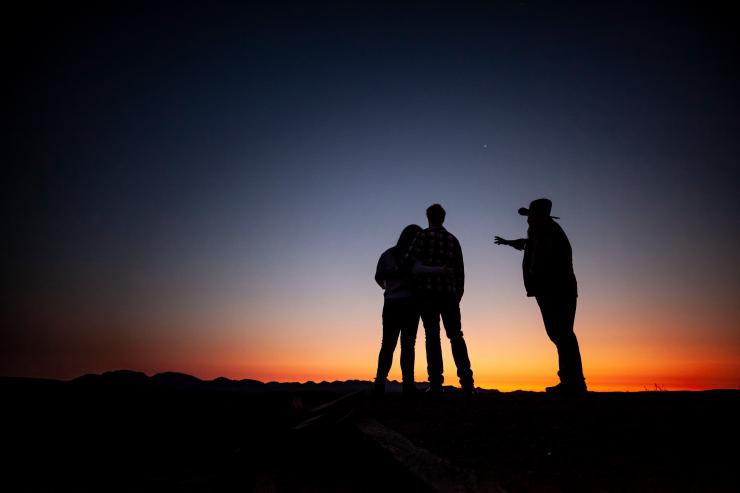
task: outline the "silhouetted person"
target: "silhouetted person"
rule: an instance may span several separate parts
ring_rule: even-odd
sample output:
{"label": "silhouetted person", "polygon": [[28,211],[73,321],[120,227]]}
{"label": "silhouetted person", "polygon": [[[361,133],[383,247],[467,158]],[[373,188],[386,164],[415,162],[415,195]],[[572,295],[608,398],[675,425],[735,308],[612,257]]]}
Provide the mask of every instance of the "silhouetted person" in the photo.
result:
{"label": "silhouetted person", "polygon": [[383,253],[378,261],[375,278],[379,286],[384,289],[384,303],[382,315],[383,333],[374,388],[374,393],[381,396],[384,392],[386,380],[392,364],[393,355],[400,333],[401,341],[401,364],[404,394],[415,393],[414,378],[415,344],[420,314],[419,300],[413,288],[410,267],[402,268],[402,260],[417,234],[423,230],[419,225],[408,225],[402,232],[396,245]]}
{"label": "silhouetted person", "polygon": [[415,285],[420,297],[421,305],[421,315],[425,331],[428,374],[431,394],[442,392],[443,376],[443,365],[440,336],[440,316],[450,342],[461,386],[468,393],[474,393],[473,375],[466,345],[461,328],[461,320],[459,304],[464,292],[464,268],[462,252],[458,240],[442,226],[446,213],[440,204],[434,204],[426,210],[429,227],[417,235],[407,256],[407,261],[418,261],[427,266],[443,267],[439,272],[414,272]]}
{"label": "silhouetted person", "polygon": [[524,250],[523,266],[523,276],[527,296],[535,297],[540,308],[547,334],[557,348],[559,360],[559,370],[560,384],[545,389],[549,392],[564,393],[584,393],[587,389],[583,373],[578,342],[573,328],[576,309],[577,293],[577,283],[572,264],[572,250],[568,238],[558,223],[552,219],[559,219],[550,215],[552,204],[550,200],[542,198],[531,202],[529,208],[519,208],[519,214],[526,216],[529,226],[526,239],[508,240],[496,236],[493,241],[499,245],[508,245],[519,250]]}

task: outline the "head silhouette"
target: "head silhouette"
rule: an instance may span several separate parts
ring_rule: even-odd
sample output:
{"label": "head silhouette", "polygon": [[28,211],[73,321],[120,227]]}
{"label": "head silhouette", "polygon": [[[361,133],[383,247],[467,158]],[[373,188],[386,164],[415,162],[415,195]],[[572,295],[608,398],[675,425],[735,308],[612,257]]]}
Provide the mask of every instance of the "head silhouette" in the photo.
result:
{"label": "head silhouette", "polygon": [[521,215],[527,216],[527,221],[530,225],[535,224],[540,224],[556,217],[550,215],[551,213],[552,203],[549,199],[543,198],[534,200],[530,203],[529,208],[520,208],[517,212]]}
{"label": "head silhouette", "polygon": [[415,224],[412,224],[405,227],[401,233],[395,248],[395,253],[397,258],[399,258],[407,252],[411,245],[417,234],[422,231],[421,227]]}
{"label": "head silhouette", "polygon": [[446,213],[443,207],[439,204],[436,203],[427,208],[426,213],[430,228],[431,227],[437,227],[442,226],[445,219]]}

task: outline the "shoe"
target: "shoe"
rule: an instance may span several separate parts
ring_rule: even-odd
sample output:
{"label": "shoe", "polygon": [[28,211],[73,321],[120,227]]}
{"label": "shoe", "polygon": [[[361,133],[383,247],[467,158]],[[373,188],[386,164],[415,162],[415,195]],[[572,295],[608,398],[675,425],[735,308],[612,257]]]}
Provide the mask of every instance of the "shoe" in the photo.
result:
{"label": "shoe", "polygon": [[559,395],[581,395],[587,393],[587,387],[585,382],[574,384],[567,384],[562,382],[554,386],[548,387],[545,389],[548,394]]}
{"label": "shoe", "polygon": [[463,395],[468,396],[473,396],[478,394],[477,388],[476,388],[472,385],[468,386],[466,385],[461,388]]}
{"label": "shoe", "polygon": [[564,388],[564,384],[560,383],[554,386],[550,386],[545,388],[546,393],[549,393],[554,394],[562,392]]}

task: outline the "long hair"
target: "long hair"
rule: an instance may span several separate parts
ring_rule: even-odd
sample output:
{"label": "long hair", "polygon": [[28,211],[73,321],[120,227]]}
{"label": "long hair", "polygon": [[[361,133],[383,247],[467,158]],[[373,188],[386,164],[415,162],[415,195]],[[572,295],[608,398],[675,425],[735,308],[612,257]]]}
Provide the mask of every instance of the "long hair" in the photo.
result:
{"label": "long hair", "polygon": [[422,231],[421,227],[415,224],[412,224],[405,227],[401,233],[393,253],[397,263],[401,260],[403,255],[407,252],[417,234]]}

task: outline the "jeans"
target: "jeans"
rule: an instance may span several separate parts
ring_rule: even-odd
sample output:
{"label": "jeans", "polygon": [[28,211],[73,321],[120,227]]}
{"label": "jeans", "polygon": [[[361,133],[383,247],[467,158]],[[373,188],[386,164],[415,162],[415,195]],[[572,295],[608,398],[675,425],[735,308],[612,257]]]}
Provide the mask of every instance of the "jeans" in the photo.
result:
{"label": "jeans", "polygon": [[584,382],[584,378],[578,341],[573,329],[576,310],[577,298],[571,297],[537,296],[536,300],[540,308],[546,330],[550,339],[556,346],[558,352],[560,381],[566,384],[580,384]]}
{"label": "jeans", "polygon": [[401,343],[401,367],[404,384],[413,384],[414,380],[415,344],[419,319],[419,304],[416,298],[408,297],[406,298],[393,298],[385,299],[382,315],[383,327],[383,335],[378,360],[378,366],[376,378],[376,382],[385,382],[392,365],[393,356],[400,333]]}
{"label": "jeans", "polygon": [[421,316],[424,324],[429,382],[432,387],[440,387],[444,381],[443,372],[443,365],[440,336],[440,316],[444,325],[446,334],[450,341],[452,352],[461,386],[465,388],[473,388],[473,375],[466,345],[461,328],[461,318],[458,298],[454,295],[426,295],[421,302],[422,307]]}

